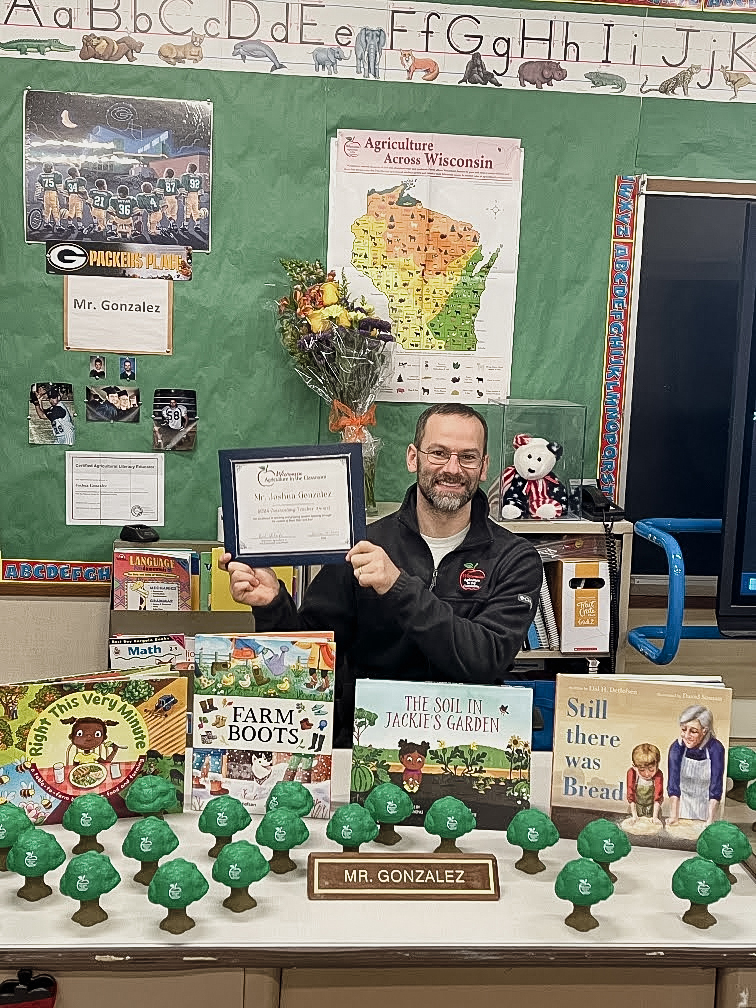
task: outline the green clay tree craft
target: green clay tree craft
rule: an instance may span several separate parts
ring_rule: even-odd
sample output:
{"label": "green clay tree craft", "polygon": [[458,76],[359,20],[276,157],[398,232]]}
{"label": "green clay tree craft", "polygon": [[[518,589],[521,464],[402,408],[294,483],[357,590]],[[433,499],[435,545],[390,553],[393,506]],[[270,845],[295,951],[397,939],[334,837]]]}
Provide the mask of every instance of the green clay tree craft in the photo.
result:
{"label": "green clay tree craft", "polygon": [[256,845],[244,840],[226,844],[218,854],[212,870],[212,876],[215,881],[230,887],[231,892],[221,905],[234,912],[242,912],[255,907],[257,903],[248,891],[249,885],[260,880],[269,873],[270,867],[267,860]]}
{"label": "green clay tree craft", "polygon": [[120,883],[121,877],[107,856],[98,852],[90,851],[73,857],[67,865],[60,882],[60,889],[63,894],[80,902],[80,908],[70,918],[81,926],[88,927],[108,919],[108,914],[99,906],[99,898],[113,889]]}
{"label": "green clay tree craft", "polygon": [[19,897],[33,902],[48,896],[52,893],[51,887],[44,882],[44,874],[58,867],[66,860],[65,852],[54,836],[37,827],[23,831],[7,854],[7,865],[9,869],[25,877],[25,883],[17,893]]}
{"label": "green clay tree craft", "polygon": [[174,786],[166,779],[156,775],[144,775],[136,778],[125,794],[125,802],[128,809],[133,812],[146,816],[152,815],[162,818],[164,812],[176,806],[176,791]]}
{"label": "green clay tree craft", "polygon": [[117,814],[107,799],[98,794],[84,794],[74,799],[64,813],[62,820],[64,828],[79,835],[80,841],[71,850],[75,856],[89,851],[99,853],[105,848],[97,839],[97,834],[112,827],[117,821]]}
{"label": "green clay tree craft", "polygon": [[729,871],[731,865],[744,861],[753,854],[750,842],[739,827],[726,821],[720,821],[711,824],[705,828],[699,836],[696,847],[698,855],[712,861],[722,869],[731,885],[737,882],[737,877]]}
{"label": "green clay tree craft", "polygon": [[173,934],[181,934],[195,926],[195,921],[187,914],[186,907],[204,896],[209,888],[209,884],[200,871],[193,863],[181,858],[176,858],[159,866],[149,885],[147,898],[153,903],[167,908],[168,913],[159,925],[161,929]]}
{"label": "green clay tree craft", "polygon": [[601,818],[589,823],[580,833],[577,838],[577,850],[582,857],[591,859],[601,866],[613,883],[618,880],[608,866],[630,853],[631,845],[627,836],[621,828],[609,820]]}
{"label": "green clay tree craft", "polygon": [[716,924],[716,919],[707,909],[708,905],[726,896],[731,891],[731,886],[724,871],[711,861],[699,856],[686,859],[675,871],[672,880],[672,892],[679,898],[690,901],[690,908],[681,916],[684,922],[696,927],[704,929]]}
{"label": "green clay tree craft", "polygon": [[559,839],[559,833],[549,816],[538,810],[533,808],[520,810],[512,819],[507,830],[507,840],[511,845],[522,847],[522,856],[515,864],[515,868],[528,874],[536,874],[544,870],[545,866],[538,856],[540,851],[555,844]]}
{"label": "green clay tree craft", "polygon": [[413,812],[413,802],[407,793],[397,785],[387,782],[377,786],[370,791],[364,802],[364,806],[371,816],[379,824],[379,831],[374,842],[386,845],[393,845],[401,841],[401,834],[396,831],[395,825],[407,819]]}
{"label": "green clay tree craft", "polygon": [[751,781],[756,780],[756,750],[745,746],[733,746],[728,749],[727,766],[727,776],[733,780],[733,786],[727,793],[727,797],[738,802],[745,802],[746,786]]}
{"label": "green clay tree craft", "polygon": [[290,856],[289,851],[309,839],[309,831],[300,817],[288,809],[281,808],[267,812],[262,818],[256,831],[256,842],[274,851],[269,862],[271,872],[282,875],[297,868],[296,864]]}
{"label": "green clay tree craft", "polygon": [[246,828],[251,823],[251,816],[239,799],[228,796],[219,796],[209,800],[204,807],[198,821],[198,827],[201,832],[215,836],[217,841],[208,852],[209,857],[216,857],[226,844],[230,843],[234,834]]}
{"label": "green clay tree craft", "polygon": [[[753,781],[746,789],[745,799],[747,806],[751,809],[756,810],[756,781]],[[756,831],[756,820],[752,825],[752,830]]]}
{"label": "green clay tree craft", "polygon": [[0,871],[8,871],[6,862],[8,853],[20,835],[33,827],[33,825],[25,812],[17,806],[9,802],[0,807]]}
{"label": "green clay tree craft", "polygon": [[558,898],[572,902],[573,910],[565,919],[566,924],[581,932],[586,932],[600,925],[593,916],[590,907],[611,896],[614,890],[613,884],[606,871],[592,859],[582,857],[564,864],[555,881],[555,893]]}
{"label": "green clay tree craft", "polygon": [[314,799],[310,790],[298,781],[280,781],[274,785],[268,797],[266,805],[266,811],[271,811],[280,808],[286,808],[302,817],[309,815],[314,805]]}
{"label": "green clay tree craft", "polygon": [[424,827],[429,834],[441,837],[439,845],[435,848],[434,853],[452,853],[459,852],[460,848],[456,845],[456,840],[476,828],[476,820],[474,814],[463,802],[456,798],[451,796],[438,799],[432,803],[424,819]]}
{"label": "green clay tree craft", "polygon": [[351,803],[337,808],[326,827],[326,836],[331,840],[342,845],[343,852],[358,852],[360,845],[374,840],[378,835],[379,827],[367,809],[356,803]]}
{"label": "green clay tree craft", "polygon": [[161,818],[151,816],[139,819],[133,823],[122,844],[122,851],[125,856],[138,860],[141,864],[140,870],[133,877],[134,881],[148,886],[157,869],[160,858],[165,857],[179,846],[179,840],[171,827]]}

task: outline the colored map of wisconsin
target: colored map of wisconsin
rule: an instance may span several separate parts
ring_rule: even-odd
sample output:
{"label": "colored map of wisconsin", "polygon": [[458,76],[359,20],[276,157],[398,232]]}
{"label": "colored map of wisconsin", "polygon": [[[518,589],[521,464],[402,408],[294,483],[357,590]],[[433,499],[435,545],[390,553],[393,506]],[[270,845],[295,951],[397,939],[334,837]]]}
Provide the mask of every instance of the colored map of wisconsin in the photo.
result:
{"label": "colored map of wisconsin", "polygon": [[488,275],[499,255],[498,247],[484,264],[479,235],[472,225],[423,206],[421,202],[408,194],[411,183],[404,182],[386,191],[369,190],[367,196],[367,212],[353,223],[352,266],[371,280],[375,287],[387,297],[394,338],[406,350],[474,351],[477,346],[475,324]]}

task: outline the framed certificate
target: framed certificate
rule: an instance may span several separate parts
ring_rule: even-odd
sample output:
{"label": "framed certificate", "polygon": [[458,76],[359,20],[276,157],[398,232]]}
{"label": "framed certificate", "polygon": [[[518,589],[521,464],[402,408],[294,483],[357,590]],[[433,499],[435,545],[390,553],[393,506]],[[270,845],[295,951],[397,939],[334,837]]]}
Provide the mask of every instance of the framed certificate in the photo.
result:
{"label": "framed certificate", "polygon": [[253,566],[270,566],[282,564],[324,564],[344,561],[345,553],[366,534],[362,449],[358,442],[333,445],[219,451],[224,540],[225,548],[235,559]]}

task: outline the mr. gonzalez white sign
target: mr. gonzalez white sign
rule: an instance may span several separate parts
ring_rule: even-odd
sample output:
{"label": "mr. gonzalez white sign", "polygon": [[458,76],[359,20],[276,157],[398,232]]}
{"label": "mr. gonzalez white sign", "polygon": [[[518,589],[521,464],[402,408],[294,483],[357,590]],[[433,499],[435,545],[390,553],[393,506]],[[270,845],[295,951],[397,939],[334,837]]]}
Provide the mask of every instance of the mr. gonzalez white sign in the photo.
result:
{"label": "mr. gonzalez white sign", "polygon": [[120,279],[102,277],[72,276],[64,278],[64,347],[69,350],[167,354],[172,352],[172,282],[168,280]]}

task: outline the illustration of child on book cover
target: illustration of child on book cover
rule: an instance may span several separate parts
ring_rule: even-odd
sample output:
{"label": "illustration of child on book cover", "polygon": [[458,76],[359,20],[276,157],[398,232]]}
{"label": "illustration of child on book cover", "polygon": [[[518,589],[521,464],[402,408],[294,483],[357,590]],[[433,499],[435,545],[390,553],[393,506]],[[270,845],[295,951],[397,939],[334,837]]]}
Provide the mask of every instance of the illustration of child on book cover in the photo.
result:
{"label": "illustration of child on book cover", "polygon": [[213,797],[228,794],[239,799],[252,814],[264,814],[269,793],[278,781],[297,781],[309,789],[315,802],[310,817],[329,818],[332,759],[334,643],[324,637],[196,635],[195,682],[191,804],[198,811]]}
{"label": "illustration of child on book cover", "polygon": [[23,809],[34,824],[61,822],[68,805],[79,795],[97,793],[107,798],[119,816],[132,816],[121,795],[139,774],[161,774],[176,787],[176,812],[182,807],[186,737],[186,680],[178,678],[105,679],[74,681],[65,680],[0,686],[0,783],[0,800],[12,802]]}
{"label": "illustration of child on book cover", "polygon": [[557,692],[552,785],[551,816],[562,837],[574,837],[594,818],[610,818],[627,833],[633,844],[691,850],[705,827],[722,817],[732,691],[722,686],[648,679],[561,675],[557,679]]}
{"label": "illustration of child on book cover", "polygon": [[529,807],[532,715],[532,691],[528,688],[357,680],[351,779],[351,802],[363,802],[373,788],[388,781],[402,787],[412,799],[413,811],[405,825],[423,825],[425,814],[435,799],[451,795],[464,802],[476,815],[478,829],[505,829],[517,811]]}

